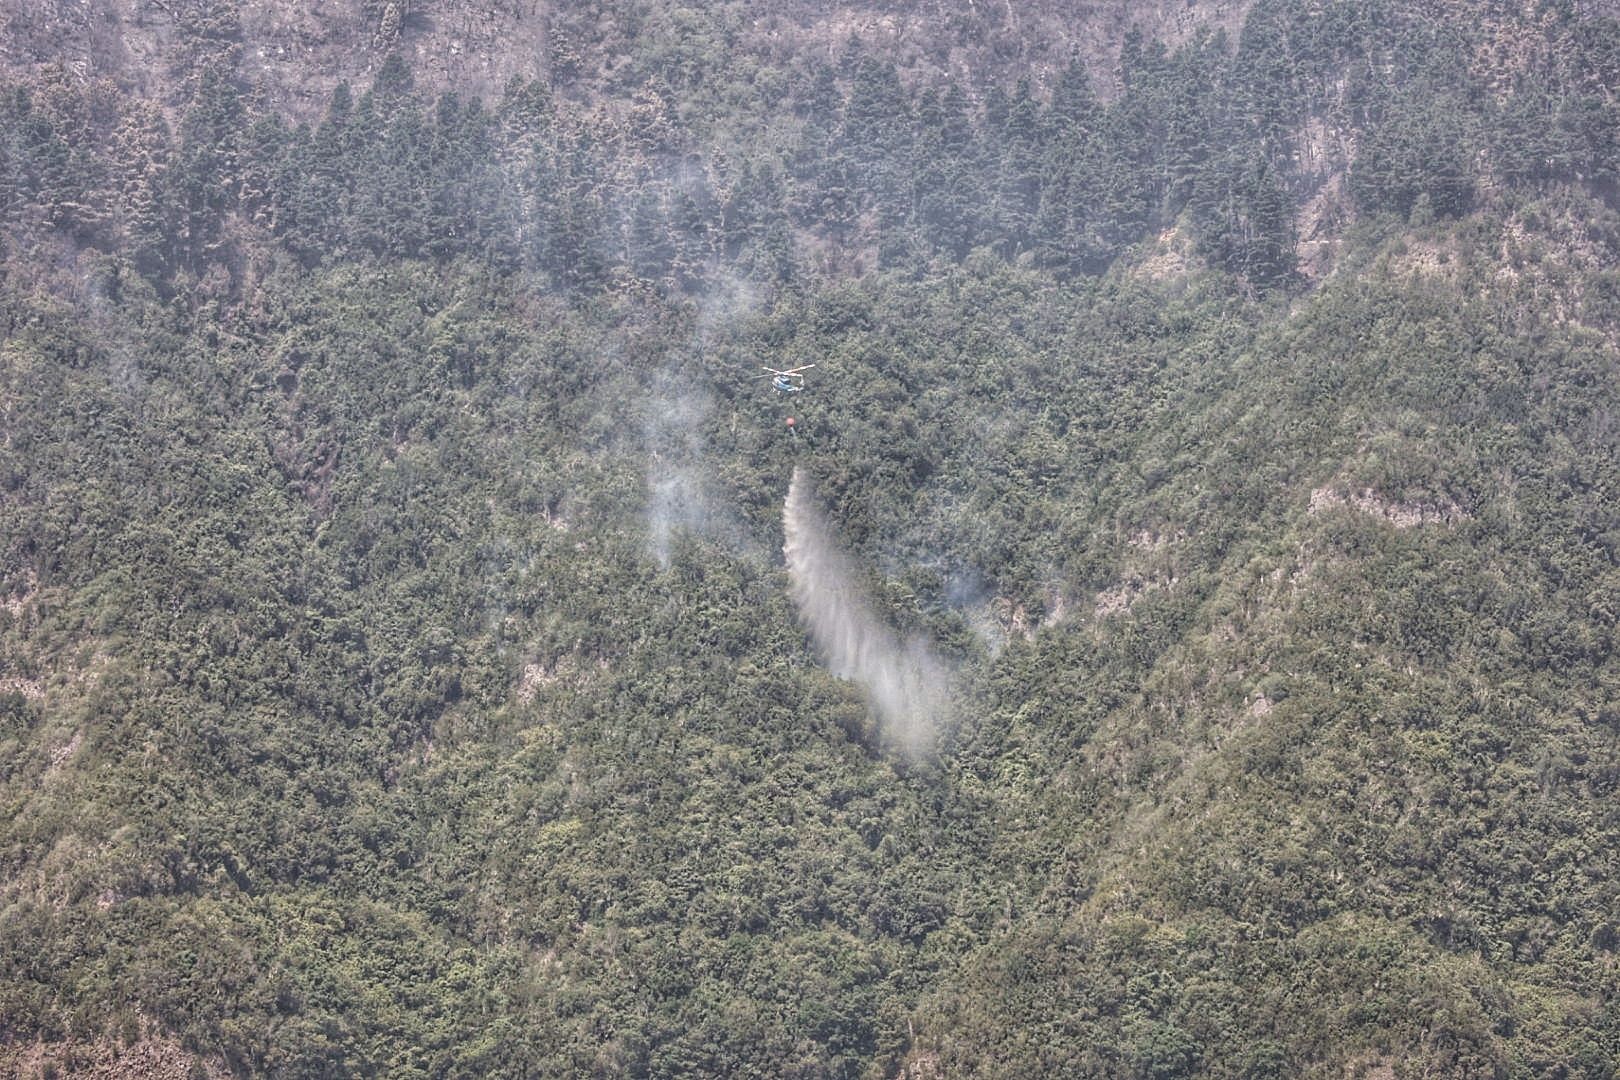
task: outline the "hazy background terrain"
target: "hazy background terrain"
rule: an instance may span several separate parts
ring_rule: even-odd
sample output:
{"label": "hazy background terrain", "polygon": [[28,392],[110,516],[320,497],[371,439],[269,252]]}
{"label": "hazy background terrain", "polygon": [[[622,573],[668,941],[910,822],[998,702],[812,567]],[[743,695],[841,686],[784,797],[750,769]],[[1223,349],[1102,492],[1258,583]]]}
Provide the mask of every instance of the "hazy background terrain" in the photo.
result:
{"label": "hazy background terrain", "polygon": [[[0,1073],[48,1076],[1539,1077],[1612,1076],[1619,1056],[1620,367],[1620,27],[1613,6],[1558,0],[716,5],[102,0],[0,7]],[[812,364],[802,393],[778,395],[761,370]]]}

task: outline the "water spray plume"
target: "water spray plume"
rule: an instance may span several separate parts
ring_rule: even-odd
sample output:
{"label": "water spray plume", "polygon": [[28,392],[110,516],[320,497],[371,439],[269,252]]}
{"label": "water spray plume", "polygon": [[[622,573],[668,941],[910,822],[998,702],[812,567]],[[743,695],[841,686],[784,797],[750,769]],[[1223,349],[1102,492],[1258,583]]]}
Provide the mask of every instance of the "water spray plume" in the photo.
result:
{"label": "water spray plume", "polygon": [[948,706],[948,671],[922,639],[903,640],[876,615],[847,556],[842,552],[816,503],[811,482],[799,468],[794,470],[784,510],[785,547],[792,599],[824,662],[835,676],[856,682],[864,689],[886,739],[910,756],[919,757],[931,751]]}

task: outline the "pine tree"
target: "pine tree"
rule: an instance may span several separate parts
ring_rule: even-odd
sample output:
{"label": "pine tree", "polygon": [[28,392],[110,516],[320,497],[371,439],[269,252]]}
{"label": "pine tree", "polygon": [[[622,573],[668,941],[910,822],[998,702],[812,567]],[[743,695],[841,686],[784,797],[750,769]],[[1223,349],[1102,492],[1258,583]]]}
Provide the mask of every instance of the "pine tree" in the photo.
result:
{"label": "pine tree", "polygon": [[240,97],[223,64],[210,64],[198,76],[191,102],[181,119],[178,149],[172,175],[172,189],[178,212],[174,242],[174,262],[196,272],[216,255],[223,241],[224,218],[236,206],[239,177],[237,140],[244,124]]}
{"label": "pine tree", "polygon": [[1285,284],[1293,277],[1296,265],[1296,242],[1291,204],[1258,148],[1244,154],[1238,150],[1222,156],[1202,170],[1191,205],[1202,248],[1215,264],[1264,288]]}
{"label": "pine tree", "polygon": [[277,179],[284,156],[289,152],[291,134],[276,113],[265,113],[257,116],[243,134],[240,146],[239,175],[239,206],[248,220],[261,227],[274,229]]}
{"label": "pine tree", "polygon": [[877,208],[880,228],[895,228],[910,217],[908,171],[913,160],[911,140],[913,125],[908,101],[892,63],[865,56],[856,65],[850,96],[845,108],[841,143],[855,167],[855,179],[867,203]]}
{"label": "pine tree", "polygon": [[377,254],[414,257],[424,253],[431,231],[436,224],[429,187],[433,175],[429,132],[416,102],[407,99],[396,104],[379,138],[365,140],[365,155],[357,162],[356,177],[349,213],[355,243]]}
{"label": "pine tree", "polygon": [[160,110],[152,103],[136,103],[129,108],[116,135],[114,151],[120,190],[118,209],[123,246],[139,272],[153,278],[161,276],[167,269],[168,237],[171,227],[168,217],[167,187],[169,162],[169,135]]}
{"label": "pine tree", "polygon": [[347,251],[351,172],[356,142],[352,128],[355,123],[353,95],[347,83],[340,83],[334,90],[324,118],[312,133],[301,126],[295,134],[277,185],[278,192],[284,192],[276,218],[277,227],[294,251],[315,262]]}
{"label": "pine tree", "polygon": [[92,242],[109,222],[116,195],[108,164],[99,152],[100,138],[86,96],[59,67],[52,67],[44,73],[36,95],[25,99],[21,133],[30,167],[36,200],[43,211],[47,223],[87,242]]}

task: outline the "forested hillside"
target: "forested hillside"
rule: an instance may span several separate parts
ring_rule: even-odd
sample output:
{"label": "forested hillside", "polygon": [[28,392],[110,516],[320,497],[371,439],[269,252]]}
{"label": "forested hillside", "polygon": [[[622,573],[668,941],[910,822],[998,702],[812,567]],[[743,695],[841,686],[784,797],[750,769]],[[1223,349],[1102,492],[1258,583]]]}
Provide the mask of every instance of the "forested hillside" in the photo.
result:
{"label": "forested hillside", "polygon": [[[27,1076],[1613,1077],[1620,1068],[1620,24],[1612,11],[1570,0],[1257,0],[1252,5],[974,4],[951,19],[925,5],[494,5],[461,28],[439,3],[109,2],[0,8],[0,1074]],[[869,616],[930,655],[925,738],[899,746],[861,678],[839,678],[784,557],[783,503],[796,468]],[[755,376],[812,364],[796,394]]]}

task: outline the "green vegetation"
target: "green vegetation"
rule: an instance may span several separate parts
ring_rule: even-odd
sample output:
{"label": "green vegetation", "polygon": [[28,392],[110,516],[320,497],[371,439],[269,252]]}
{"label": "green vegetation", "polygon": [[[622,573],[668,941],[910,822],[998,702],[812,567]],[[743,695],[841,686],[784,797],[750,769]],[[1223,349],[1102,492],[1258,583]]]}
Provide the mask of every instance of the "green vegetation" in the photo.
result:
{"label": "green vegetation", "polygon": [[[623,48],[615,110],[582,100],[566,66],[493,102],[421,98],[401,58],[306,127],[263,110],[234,64],[231,5],[197,5],[180,32],[195,54],[178,113],[63,77],[7,87],[0,121],[0,1051],[137,1042],[153,1023],[205,1063],[244,1075],[313,1076],[1217,1076],[1612,1076],[1620,1054],[1620,353],[1620,218],[1613,209],[1620,26],[1551,2],[1538,7],[1261,0],[1236,41],[1127,42],[1117,95],[1073,68],[1041,91],[1028,79],[931,85],[856,42],[840,57],[720,64],[730,9],[654,11]],[[932,637],[958,670],[958,711],[926,762],[884,753],[858,690],[821,669],[786,598],[779,509],[792,466],[804,466],[895,624]],[[816,361],[807,393],[777,399],[750,373]],[[1316,282],[1296,258],[1309,205],[1334,266]]]}

